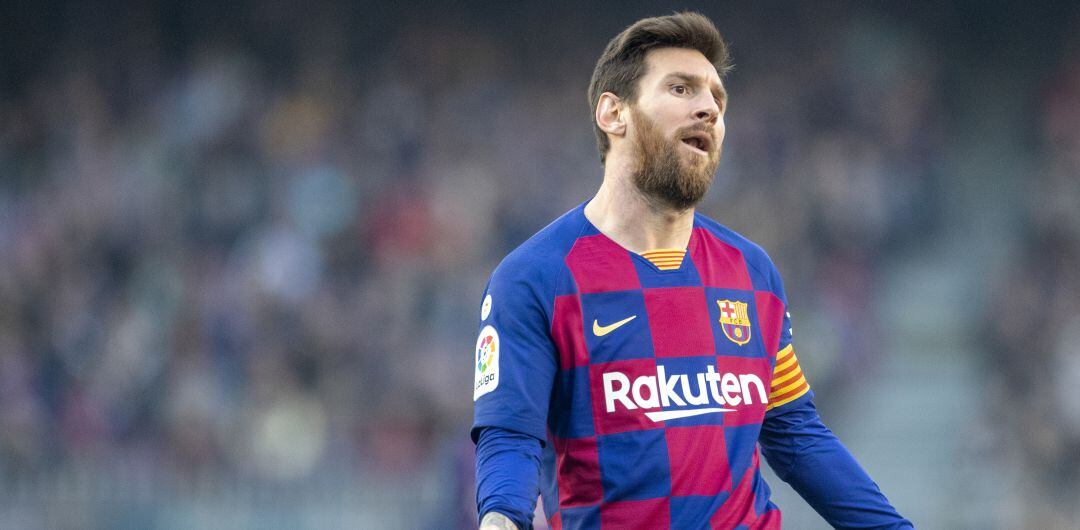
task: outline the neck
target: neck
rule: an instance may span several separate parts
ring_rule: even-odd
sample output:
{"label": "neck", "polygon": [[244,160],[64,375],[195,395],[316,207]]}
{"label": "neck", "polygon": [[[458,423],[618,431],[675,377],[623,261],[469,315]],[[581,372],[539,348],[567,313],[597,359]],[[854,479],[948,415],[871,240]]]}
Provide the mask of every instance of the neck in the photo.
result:
{"label": "neck", "polygon": [[606,236],[624,248],[639,253],[658,248],[673,248],[684,249],[688,244],[693,226],[694,207],[683,210],[677,210],[662,202],[642,194],[632,182],[632,166],[622,161],[609,159],[605,167],[604,180],[596,195],[586,206],[584,212],[586,218]]}

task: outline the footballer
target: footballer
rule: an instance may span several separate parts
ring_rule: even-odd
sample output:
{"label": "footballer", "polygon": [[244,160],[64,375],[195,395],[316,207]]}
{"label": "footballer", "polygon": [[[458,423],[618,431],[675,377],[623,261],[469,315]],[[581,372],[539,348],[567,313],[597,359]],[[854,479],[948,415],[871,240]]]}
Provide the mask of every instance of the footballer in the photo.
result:
{"label": "footballer", "polygon": [[781,516],[760,473],[759,453],[831,525],[841,528],[912,528],[820,419],[792,343],[784,286],[774,264],[758,245],[694,210],[709,188],[720,159],[728,100],[722,78],[730,67],[727,45],[712,23],[699,13],[683,13],[637,21],[610,41],[596,65],[588,91],[604,176],[596,196],[555,220],[508,255],[494,271],[482,299],[475,363],[473,439],[476,443],[477,504],[482,529],[530,528],[538,496],[554,529],[781,528]]}

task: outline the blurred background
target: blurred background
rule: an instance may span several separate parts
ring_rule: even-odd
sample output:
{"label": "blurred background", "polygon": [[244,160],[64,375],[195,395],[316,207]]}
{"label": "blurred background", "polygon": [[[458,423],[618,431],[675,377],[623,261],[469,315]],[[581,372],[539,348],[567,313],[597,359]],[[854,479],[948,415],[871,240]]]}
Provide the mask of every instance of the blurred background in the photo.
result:
{"label": "blurred background", "polygon": [[[585,94],[592,67],[608,39],[638,18],[692,7],[710,16],[733,46],[726,151],[714,186],[700,210],[760,243],[785,275],[798,351],[824,417],[901,511],[921,528],[1078,528],[1080,512],[1080,202],[1080,9],[1075,2],[747,2],[447,3],[132,1],[5,2],[0,23],[0,528],[468,528],[475,524],[470,389],[478,307],[487,276],[505,254],[552,219],[590,197],[602,179]],[[788,529],[828,527],[784,483],[770,479]]]}

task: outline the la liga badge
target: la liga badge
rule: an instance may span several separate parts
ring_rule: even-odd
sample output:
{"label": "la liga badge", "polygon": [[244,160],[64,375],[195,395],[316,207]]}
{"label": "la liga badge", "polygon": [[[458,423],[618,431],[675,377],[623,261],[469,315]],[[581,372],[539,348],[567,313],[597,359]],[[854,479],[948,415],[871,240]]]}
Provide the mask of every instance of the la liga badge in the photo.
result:
{"label": "la liga badge", "polygon": [[497,388],[499,381],[499,352],[500,342],[498,334],[493,326],[487,325],[481,331],[477,341],[475,356],[475,372],[474,401]]}

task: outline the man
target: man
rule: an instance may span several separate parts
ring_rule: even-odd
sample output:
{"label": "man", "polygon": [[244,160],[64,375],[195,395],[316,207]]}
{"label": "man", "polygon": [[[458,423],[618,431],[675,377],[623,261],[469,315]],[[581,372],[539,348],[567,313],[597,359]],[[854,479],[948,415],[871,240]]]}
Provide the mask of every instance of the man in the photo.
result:
{"label": "man", "polygon": [[726,44],[710,21],[699,14],[687,13],[641,20],[614,37],[598,61],[588,90],[605,177],[595,197],[550,224],[510,254],[493,273],[482,302],[475,368],[473,439],[477,442],[477,498],[482,528],[530,528],[538,492],[553,528],[780,528],[780,515],[759,472],[758,446],[780,478],[790,483],[829,523],[837,527],[910,528],[839,441],[820,421],[792,345],[783,284],[764,250],[694,210],[710,185],[720,157],[727,97],[721,76],[730,68]]}

